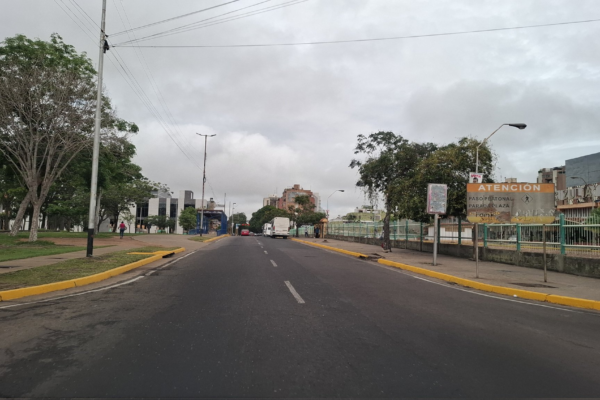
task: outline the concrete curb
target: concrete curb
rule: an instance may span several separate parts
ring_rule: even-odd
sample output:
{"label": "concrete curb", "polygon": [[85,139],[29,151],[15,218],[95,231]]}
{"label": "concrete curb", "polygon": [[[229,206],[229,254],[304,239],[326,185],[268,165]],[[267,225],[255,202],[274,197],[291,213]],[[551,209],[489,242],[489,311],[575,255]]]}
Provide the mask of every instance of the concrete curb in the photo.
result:
{"label": "concrete curb", "polygon": [[226,237],[227,237],[231,236],[228,234],[224,234],[226,235],[221,235],[211,239],[205,241],[202,243],[207,243],[216,241]]}
{"label": "concrete curb", "polygon": [[223,234],[225,235],[222,235],[209,239],[205,241],[197,241],[192,239],[194,238],[190,238],[187,240],[192,240],[197,242],[200,243],[208,243],[216,241],[226,237],[230,237],[232,235],[227,234]]}
{"label": "concrete curb", "polygon": [[[510,296],[516,296],[520,298],[574,307],[600,311],[600,301],[591,300],[555,295],[505,287],[482,283],[446,274],[388,260],[380,259],[377,262],[384,265],[406,270],[411,272],[454,283],[467,287],[479,290]],[[365,254],[351,252],[336,248],[305,241],[294,239],[294,241],[350,255],[361,258],[367,258]]]}
{"label": "concrete curb", "polygon": [[134,269],[161,259],[167,254],[184,252],[186,248],[180,248],[170,251],[159,251],[152,253],[136,253],[139,254],[153,254],[152,256],[142,260],[93,275],[85,277],[42,285],[4,291],[0,291],[0,301],[5,301],[62,290],[70,288],[79,287],[104,280],[124,273]]}
{"label": "concrete curb", "polygon": [[293,241],[301,243],[306,244],[325,249],[331,250],[363,259],[368,259],[368,256],[364,254],[345,250],[323,245],[317,243],[304,241],[299,239],[291,238],[292,240]]}

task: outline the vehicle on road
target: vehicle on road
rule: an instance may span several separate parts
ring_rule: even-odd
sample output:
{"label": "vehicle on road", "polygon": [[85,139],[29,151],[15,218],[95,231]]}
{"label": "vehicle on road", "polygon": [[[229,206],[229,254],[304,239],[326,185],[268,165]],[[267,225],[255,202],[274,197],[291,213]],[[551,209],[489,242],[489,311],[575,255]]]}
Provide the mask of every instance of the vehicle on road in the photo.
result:
{"label": "vehicle on road", "polygon": [[289,230],[290,222],[289,218],[285,217],[276,217],[268,223],[271,225],[271,232],[270,234],[271,238],[280,237],[286,239],[289,235]]}
{"label": "vehicle on road", "polygon": [[263,226],[263,236],[271,236],[271,231],[272,227],[270,223],[265,223]]}
{"label": "vehicle on road", "polygon": [[250,231],[248,229],[245,229],[241,230],[241,236],[250,236]]}

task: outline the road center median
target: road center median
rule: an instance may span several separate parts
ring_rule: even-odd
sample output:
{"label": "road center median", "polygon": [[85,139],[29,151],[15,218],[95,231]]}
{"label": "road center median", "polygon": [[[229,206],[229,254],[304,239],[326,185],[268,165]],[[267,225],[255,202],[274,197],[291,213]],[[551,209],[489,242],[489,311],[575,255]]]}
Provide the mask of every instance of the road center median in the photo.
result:
{"label": "road center median", "polygon": [[[83,286],[110,278],[159,260],[166,256],[185,251],[184,248],[169,249],[143,248],[136,252],[126,251],[107,254],[99,257],[70,260],[60,263],[0,275],[0,285],[5,286],[26,286],[8,290],[0,291],[0,301],[6,301],[71,288]],[[60,279],[61,276],[73,276],[73,278],[64,280]],[[44,283],[35,285],[31,283]],[[123,261],[127,264],[122,265]]]}

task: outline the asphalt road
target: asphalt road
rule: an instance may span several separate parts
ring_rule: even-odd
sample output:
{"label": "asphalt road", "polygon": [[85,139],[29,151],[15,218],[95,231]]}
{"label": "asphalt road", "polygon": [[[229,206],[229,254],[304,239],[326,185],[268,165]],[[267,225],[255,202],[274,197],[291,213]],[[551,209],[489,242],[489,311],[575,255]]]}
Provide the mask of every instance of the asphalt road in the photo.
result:
{"label": "asphalt road", "polygon": [[164,269],[129,284],[77,296],[8,308],[0,302],[0,396],[99,397],[577,397],[600,397],[600,314],[485,294],[427,280],[375,264],[285,240],[256,237],[236,237],[217,241]]}

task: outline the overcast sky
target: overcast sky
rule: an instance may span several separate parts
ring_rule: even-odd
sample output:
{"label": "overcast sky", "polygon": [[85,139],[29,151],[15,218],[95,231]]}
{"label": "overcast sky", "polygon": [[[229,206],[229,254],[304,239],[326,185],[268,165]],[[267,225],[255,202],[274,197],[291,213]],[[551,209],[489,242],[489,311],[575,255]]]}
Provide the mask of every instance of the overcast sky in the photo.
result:
{"label": "overcast sky", "polygon": [[[167,184],[172,191],[193,190],[199,199],[201,193],[204,140],[195,133],[214,134],[208,145],[206,198],[215,197],[222,203],[224,194],[249,216],[262,206],[262,199],[296,183],[321,195],[323,209],[328,196],[337,189],[347,190],[330,197],[331,216],[342,215],[367,202],[355,185],[357,172],[349,168],[357,136],[387,129],[414,141],[445,144],[468,135],[482,140],[503,123],[527,123],[527,130],[505,127],[489,141],[498,158],[495,178],[516,177],[520,181],[536,181],[538,168],[564,165],[565,160],[600,151],[600,40],[600,22],[595,22],[480,33],[336,44],[254,47],[188,48],[125,47],[123,42],[206,20],[200,28],[138,42],[139,46],[274,44],[411,36],[600,19],[600,0],[461,1],[457,0],[237,0],[107,0],[107,32],[113,48],[106,54],[104,84],[121,118],[138,123],[141,132],[133,138],[138,153],[135,160],[149,179]],[[18,34],[47,40],[54,31],[98,64],[97,42],[102,0],[0,0],[0,39]],[[230,2],[223,6],[123,34],[118,32]],[[242,17],[209,26],[205,25],[238,16]]]}

